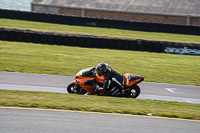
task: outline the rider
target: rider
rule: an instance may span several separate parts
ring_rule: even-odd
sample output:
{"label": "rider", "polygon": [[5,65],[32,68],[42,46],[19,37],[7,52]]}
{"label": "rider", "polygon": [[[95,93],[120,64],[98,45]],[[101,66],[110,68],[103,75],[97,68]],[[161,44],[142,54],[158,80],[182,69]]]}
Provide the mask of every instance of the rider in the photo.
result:
{"label": "rider", "polygon": [[103,88],[98,86],[99,85],[94,86],[98,89],[101,89],[106,90],[105,96],[112,96],[120,94],[123,88],[124,88],[124,84],[126,83],[126,78],[121,74],[120,74],[112,69],[112,68],[109,67],[107,63],[101,63],[96,66],[96,71],[99,76],[104,76],[104,81]]}

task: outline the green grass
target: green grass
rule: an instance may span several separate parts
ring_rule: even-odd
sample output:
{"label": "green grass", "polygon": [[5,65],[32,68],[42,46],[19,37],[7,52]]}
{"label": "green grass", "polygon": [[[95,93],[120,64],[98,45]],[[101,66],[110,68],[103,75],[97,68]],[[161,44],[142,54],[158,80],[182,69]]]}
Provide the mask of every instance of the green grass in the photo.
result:
{"label": "green grass", "polygon": [[185,84],[192,85],[200,85],[200,71],[200,56],[180,55],[160,53],[144,52],[121,50],[98,49],[92,48],[85,48],[64,46],[50,45],[45,45],[29,43],[16,42],[0,41],[0,71],[10,71],[17,72],[38,73],[50,74],[65,75],[74,75],[80,70],[84,68],[95,66],[99,63],[103,62],[107,62],[112,68],[120,73],[128,73],[126,72],[137,74],[144,76],[145,81],[157,82],[168,83]]}
{"label": "green grass", "polygon": [[57,32],[61,32],[65,34],[78,34],[91,35],[100,36],[113,37],[124,38],[141,39],[154,40],[165,41],[184,42],[189,43],[191,42],[196,43],[200,43],[200,37],[198,36],[192,35],[172,34],[165,33],[147,32],[138,31],[124,30],[115,29],[105,28],[85,27],[81,26],[72,26],[68,25],[54,24],[38,22],[25,21],[21,20],[3,19],[1,17],[0,22],[0,27],[22,28],[24,29],[44,31]]}
{"label": "green grass", "polygon": [[[26,72],[31,73],[57,74],[60,75],[74,75],[81,69],[94,66],[101,62],[107,62],[113,68],[121,73],[127,73],[127,72],[139,74],[145,77],[145,81],[171,83],[194,85],[200,85],[200,56],[178,55],[159,53],[141,52],[120,50],[98,49],[94,49],[74,47],[50,45],[45,45],[29,43],[16,42],[0,41],[0,71]],[[61,109],[87,111],[94,112],[114,113],[131,114],[144,115],[151,113],[155,116],[173,117],[177,118],[192,119],[200,120],[200,104],[181,103],[151,100],[145,100],[126,98],[103,97],[97,96],[88,96],[59,94],[55,93],[37,92],[11,91],[0,90],[0,106],[13,106],[41,108]],[[126,38],[139,38],[144,39],[173,41],[178,42],[191,42],[200,43],[200,36],[173,34],[146,32],[112,29],[88,27],[74,26],[54,24],[34,22],[18,20],[0,19],[0,27],[34,30],[34,31],[57,32],[65,34],[79,34],[100,36]]]}
{"label": "green grass", "polygon": [[200,120],[200,104],[183,103],[177,102],[158,101],[154,100],[147,100],[127,98],[104,97],[100,96],[90,96],[71,94],[47,93],[49,92],[36,92],[16,91],[0,90],[0,106],[11,106],[28,107],[41,108],[60,109],[75,110],[82,111],[95,112],[112,113],[116,113],[136,115],[146,115],[151,112],[154,116],[158,116],[178,118],[191,119]]}

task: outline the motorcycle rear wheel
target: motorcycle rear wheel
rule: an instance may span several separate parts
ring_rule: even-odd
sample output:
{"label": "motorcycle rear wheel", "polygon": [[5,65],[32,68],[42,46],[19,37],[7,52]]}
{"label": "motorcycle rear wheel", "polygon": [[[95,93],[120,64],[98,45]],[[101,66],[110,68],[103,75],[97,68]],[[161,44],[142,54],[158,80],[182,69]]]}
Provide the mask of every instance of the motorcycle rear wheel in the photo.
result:
{"label": "motorcycle rear wheel", "polygon": [[140,94],[141,91],[139,86],[137,85],[133,85],[133,86],[126,88],[129,90],[127,91],[126,92],[126,97],[135,98],[137,98]]}

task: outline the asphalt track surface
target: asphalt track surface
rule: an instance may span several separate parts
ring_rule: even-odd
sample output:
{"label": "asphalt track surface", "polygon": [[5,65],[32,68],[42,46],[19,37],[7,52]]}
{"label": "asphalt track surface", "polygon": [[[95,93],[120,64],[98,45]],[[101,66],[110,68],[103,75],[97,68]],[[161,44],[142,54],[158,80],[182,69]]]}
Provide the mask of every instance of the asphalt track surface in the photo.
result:
{"label": "asphalt track surface", "polygon": [[[89,133],[87,132],[103,133],[107,132],[124,133],[130,132],[135,133],[199,133],[200,129],[200,121],[190,120],[172,119],[166,118],[125,115],[92,113],[57,110],[37,109],[4,107],[0,106],[0,133],[41,133],[61,133],[65,132],[70,133]],[[13,72],[0,72],[0,89],[15,90],[38,91],[57,92],[62,93],[66,93],[66,86],[73,81],[74,77],[72,76],[64,76],[41,74],[15,73]],[[200,89],[198,86],[190,86],[156,83],[144,82],[140,84],[142,91],[142,95],[138,98],[145,99],[153,99],[171,101],[177,101],[199,103],[200,97],[199,95]]]}
{"label": "asphalt track surface", "polygon": [[[74,76],[62,76],[58,75],[38,74],[27,73],[9,72],[0,72],[0,89],[15,90],[36,91],[54,92],[63,93],[67,93],[66,88],[66,86],[74,80]],[[183,102],[192,103],[196,103],[200,104],[200,86],[179,85],[177,84],[156,83],[150,82],[143,82],[139,84],[139,85],[141,89],[141,95],[137,98],[140,99],[148,99],[157,100],[172,101]]]}
{"label": "asphalt track surface", "polygon": [[9,108],[0,107],[0,132],[3,133],[86,133],[90,132],[95,133],[112,133],[110,132],[117,133],[199,133],[200,129],[200,121],[185,120],[175,119],[167,119],[152,117],[146,117],[126,115],[120,115],[93,113],[76,112],[70,111],[48,110],[35,109]]}

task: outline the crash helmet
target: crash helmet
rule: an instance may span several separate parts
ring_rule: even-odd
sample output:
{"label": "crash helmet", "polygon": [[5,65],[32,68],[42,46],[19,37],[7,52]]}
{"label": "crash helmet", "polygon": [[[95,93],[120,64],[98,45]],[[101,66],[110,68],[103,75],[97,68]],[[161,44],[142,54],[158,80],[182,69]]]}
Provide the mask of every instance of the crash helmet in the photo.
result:
{"label": "crash helmet", "polygon": [[100,76],[104,75],[107,71],[108,69],[108,64],[106,63],[99,63],[96,67],[96,73]]}

